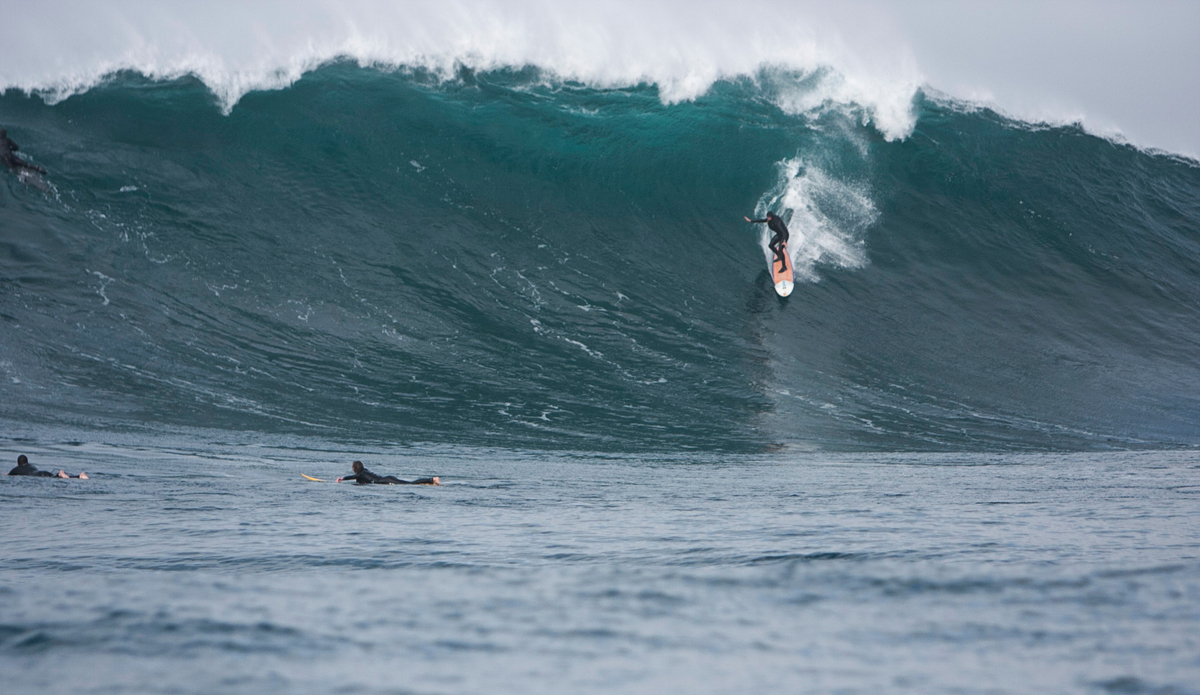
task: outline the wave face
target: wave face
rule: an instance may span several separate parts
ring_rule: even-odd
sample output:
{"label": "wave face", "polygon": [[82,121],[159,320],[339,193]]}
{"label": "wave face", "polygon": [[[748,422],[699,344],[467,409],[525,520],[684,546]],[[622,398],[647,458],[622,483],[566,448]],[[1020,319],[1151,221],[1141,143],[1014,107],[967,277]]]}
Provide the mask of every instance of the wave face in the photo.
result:
{"label": "wave face", "polygon": [[[460,70],[451,80],[420,69],[381,70],[334,62],[306,74],[286,90],[249,93],[230,111],[195,77],[157,80],[126,72],[55,104],[11,90],[0,97],[0,118],[27,155],[50,170],[48,194],[8,176],[1,195],[0,416],[12,423],[144,431],[167,427],[201,427],[354,440],[593,450],[757,450],[782,446],[835,450],[1002,450],[1200,446],[1200,171],[1193,162],[1114,144],[1073,127],[1035,128],[917,93],[913,134],[900,140],[874,125],[872,111],[827,99],[828,73],[779,71],[720,81],[696,100],[670,103],[654,85],[605,88],[551,78],[535,69]],[[771,208],[790,219],[793,256],[801,282],[790,299],[775,298],[767,283],[765,234],[740,218]]]}

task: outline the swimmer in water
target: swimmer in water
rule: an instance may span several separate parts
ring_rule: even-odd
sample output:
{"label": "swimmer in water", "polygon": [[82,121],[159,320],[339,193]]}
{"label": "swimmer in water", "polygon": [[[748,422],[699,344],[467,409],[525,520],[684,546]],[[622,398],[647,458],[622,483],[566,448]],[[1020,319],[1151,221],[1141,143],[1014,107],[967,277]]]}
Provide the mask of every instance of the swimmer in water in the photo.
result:
{"label": "swimmer in water", "polygon": [[47,173],[45,169],[41,167],[27,162],[15,154],[19,149],[18,145],[8,137],[6,129],[0,127],[0,161],[10,169],[19,174],[28,171],[43,175]]}
{"label": "swimmer in water", "polygon": [[46,471],[40,470],[33,465],[29,463],[27,456],[23,455],[19,455],[17,461],[17,466],[9,471],[7,475],[12,476],[52,477],[63,478],[71,478],[88,479],[87,473],[82,472],[77,476],[70,476],[61,470],[56,474]]}
{"label": "swimmer in water", "polygon": [[402,480],[392,476],[380,476],[366,469],[361,461],[354,461],[352,465],[353,475],[337,478],[334,482],[355,481],[359,484],[397,484],[420,485],[440,485],[440,478],[436,476],[409,481]]}

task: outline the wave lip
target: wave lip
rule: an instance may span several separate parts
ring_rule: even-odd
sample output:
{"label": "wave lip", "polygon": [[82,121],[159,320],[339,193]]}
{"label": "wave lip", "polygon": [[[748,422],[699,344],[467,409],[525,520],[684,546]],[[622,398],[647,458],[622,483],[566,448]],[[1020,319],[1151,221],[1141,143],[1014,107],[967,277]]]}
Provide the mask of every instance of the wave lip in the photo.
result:
{"label": "wave lip", "polygon": [[43,4],[0,28],[4,60],[0,60],[0,86],[42,94],[52,102],[86,90],[125,70],[163,81],[193,74],[210,88],[226,114],[250,91],[286,88],[310,71],[337,59],[350,59],[365,67],[425,69],[450,78],[460,65],[475,70],[536,67],[555,78],[603,88],[653,84],[666,104],[702,97],[717,81],[759,74],[764,67],[830,75],[817,101],[860,105],[889,140],[906,136],[914,126],[912,102],[921,79],[907,51],[899,43],[886,48],[882,59],[866,61],[833,29],[833,21],[814,8],[782,9],[764,1],[731,7],[718,3],[700,3],[684,12],[670,3],[618,2],[573,4],[569,10],[539,2],[488,3],[452,2],[391,4],[376,2],[325,3],[318,0],[301,3],[261,3],[224,7],[198,4],[166,8],[84,6],[56,12],[54,3]]}
{"label": "wave lip", "polygon": [[888,140],[906,137],[914,125],[912,99],[918,89],[938,91],[1033,122],[1085,123],[1090,134],[1195,158],[1200,154],[1200,136],[1192,116],[1200,107],[1193,85],[1200,76],[1191,29],[1200,18],[1200,7],[1187,3],[1159,3],[1152,7],[1100,2],[1083,24],[1071,6],[1027,3],[1023,10],[860,1],[832,7],[802,0],[749,0],[743,3],[581,0],[566,7],[538,0],[412,2],[303,0],[252,3],[200,2],[170,7],[148,7],[137,4],[81,4],[52,0],[10,16],[0,28],[0,87],[41,93],[52,100],[82,91],[125,69],[164,80],[190,74],[204,80],[227,113],[247,92],[283,88],[330,60],[351,59],[363,66],[421,68],[452,75],[457,64],[484,70],[535,66],[560,78],[602,87],[656,84],[667,104],[693,99],[721,80],[754,75],[764,67],[810,73],[831,69],[826,94],[834,103],[859,105]]}

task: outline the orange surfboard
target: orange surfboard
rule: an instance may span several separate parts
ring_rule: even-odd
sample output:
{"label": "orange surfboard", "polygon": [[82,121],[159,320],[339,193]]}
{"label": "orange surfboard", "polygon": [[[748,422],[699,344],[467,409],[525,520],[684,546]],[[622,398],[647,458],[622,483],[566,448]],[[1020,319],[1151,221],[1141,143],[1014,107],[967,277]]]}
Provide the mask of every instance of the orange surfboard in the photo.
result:
{"label": "orange surfboard", "polygon": [[780,297],[788,297],[794,288],[794,283],[793,270],[787,250],[786,242],[781,245],[786,262],[780,262],[772,251],[770,259],[772,274],[772,279],[775,290]]}

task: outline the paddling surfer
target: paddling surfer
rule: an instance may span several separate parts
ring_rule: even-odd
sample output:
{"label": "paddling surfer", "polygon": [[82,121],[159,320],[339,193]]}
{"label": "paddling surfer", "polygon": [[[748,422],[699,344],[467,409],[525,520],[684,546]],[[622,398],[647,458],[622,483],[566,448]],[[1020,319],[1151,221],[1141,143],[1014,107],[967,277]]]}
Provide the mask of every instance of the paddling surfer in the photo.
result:
{"label": "paddling surfer", "polygon": [[790,238],[789,230],[781,218],[768,210],[765,218],[753,220],[748,217],[743,217],[747,222],[754,223],[766,223],[768,228],[775,234],[767,246],[774,252],[777,260],[782,264],[781,272],[786,271],[788,267],[785,255],[781,246]]}
{"label": "paddling surfer", "polygon": [[353,475],[337,478],[334,482],[355,481],[359,484],[399,484],[422,485],[440,485],[440,478],[436,476],[409,481],[402,480],[392,476],[380,476],[366,469],[361,461],[354,461],[352,465]]}
{"label": "paddling surfer", "polygon": [[0,162],[19,175],[27,171],[43,175],[47,173],[45,169],[41,167],[27,162],[15,154],[19,150],[19,146],[8,137],[6,129],[0,127]]}
{"label": "paddling surfer", "polygon": [[73,478],[88,479],[87,473],[82,472],[77,476],[70,476],[61,469],[57,474],[40,470],[35,466],[29,463],[27,456],[23,455],[19,455],[17,461],[17,466],[9,471],[7,475],[12,476],[48,477],[67,478]]}

